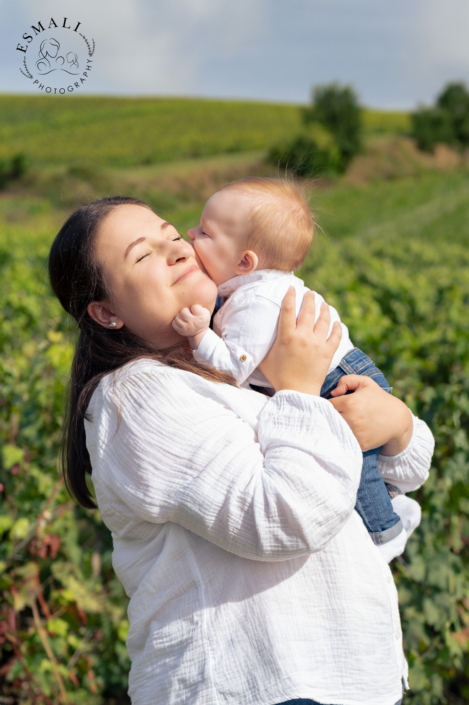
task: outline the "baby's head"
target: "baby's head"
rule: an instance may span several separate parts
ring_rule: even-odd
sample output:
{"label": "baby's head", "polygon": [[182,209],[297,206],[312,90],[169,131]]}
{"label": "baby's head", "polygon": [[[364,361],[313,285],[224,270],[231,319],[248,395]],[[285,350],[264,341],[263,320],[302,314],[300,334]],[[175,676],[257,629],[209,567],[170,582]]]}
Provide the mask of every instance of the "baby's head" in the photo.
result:
{"label": "baby's head", "polygon": [[249,273],[257,269],[274,269],[292,272],[300,267],[309,250],[314,232],[314,221],[305,195],[300,186],[289,180],[254,177],[249,177],[229,183],[208,200],[201,217],[200,225],[188,231],[198,256],[211,278],[218,285],[236,276]]}

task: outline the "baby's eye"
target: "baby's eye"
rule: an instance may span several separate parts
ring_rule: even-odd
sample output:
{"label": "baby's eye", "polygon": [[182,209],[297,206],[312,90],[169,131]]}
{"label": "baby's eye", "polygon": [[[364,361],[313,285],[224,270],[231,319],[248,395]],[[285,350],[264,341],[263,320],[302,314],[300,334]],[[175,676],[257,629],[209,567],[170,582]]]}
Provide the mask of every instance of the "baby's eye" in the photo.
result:
{"label": "baby's eye", "polygon": [[175,241],[182,240],[182,236],[179,236],[175,238],[172,240]]}

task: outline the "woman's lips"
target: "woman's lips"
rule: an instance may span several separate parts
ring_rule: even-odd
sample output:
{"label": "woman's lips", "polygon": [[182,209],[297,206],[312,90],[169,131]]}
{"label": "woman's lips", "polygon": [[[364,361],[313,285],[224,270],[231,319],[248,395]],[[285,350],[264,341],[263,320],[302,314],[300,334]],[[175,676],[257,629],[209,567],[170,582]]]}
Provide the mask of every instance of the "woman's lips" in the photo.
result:
{"label": "woman's lips", "polygon": [[199,267],[195,264],[186,268],[184,272],[176,279],[174,283],[176,283],[186,278],[195,272],[200,271]]}

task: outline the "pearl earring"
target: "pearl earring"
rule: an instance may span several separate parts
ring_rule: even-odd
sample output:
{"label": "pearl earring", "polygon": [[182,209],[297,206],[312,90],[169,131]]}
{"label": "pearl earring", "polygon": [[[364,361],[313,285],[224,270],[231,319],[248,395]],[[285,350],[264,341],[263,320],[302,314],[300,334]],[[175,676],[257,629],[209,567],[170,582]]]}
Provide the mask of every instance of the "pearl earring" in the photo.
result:
{"label": "pearl earring", "polygon": [[111,328],[115,328],[117,324],[115,321],[113,321],[109,323],[109,327]]}

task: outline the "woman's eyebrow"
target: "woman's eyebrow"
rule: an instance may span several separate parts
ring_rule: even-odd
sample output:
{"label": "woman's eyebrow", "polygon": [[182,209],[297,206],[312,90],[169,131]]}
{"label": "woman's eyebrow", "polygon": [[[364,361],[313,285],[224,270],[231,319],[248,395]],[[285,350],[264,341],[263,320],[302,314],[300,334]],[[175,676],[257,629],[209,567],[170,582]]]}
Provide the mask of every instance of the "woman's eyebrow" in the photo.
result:
{"label": "woman's eyebrow", "polygon": [[124,258],[125,259],[132,248],[138,244],[146,239],[144,236],[143,236],[130,243],[128,246],[125,251]]}
{"label": "woman's eyebrow", "polygon": [[[125,259],[132,248],[138,244],[146,239],[144,236],[142,236],[134,241],[128,245],[125,251],[124,255],[124,259]],[[168,226],[172,226],[172,223],[166,221],[162,223],[161,228],[162,230]]]}

